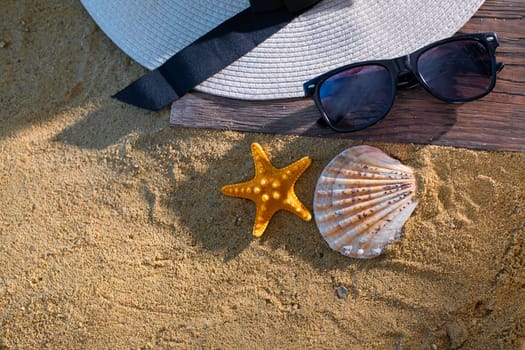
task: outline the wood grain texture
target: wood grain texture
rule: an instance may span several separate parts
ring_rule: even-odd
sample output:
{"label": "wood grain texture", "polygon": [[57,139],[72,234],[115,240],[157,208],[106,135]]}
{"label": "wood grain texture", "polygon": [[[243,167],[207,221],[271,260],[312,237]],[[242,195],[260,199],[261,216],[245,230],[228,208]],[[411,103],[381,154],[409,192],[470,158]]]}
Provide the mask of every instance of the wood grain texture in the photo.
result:
{"label": "wood grain texture", "polygon": [[479,149],[525,152],[525,0],[509,1],[487,0],[472,19],[460,31],[464,33],[485,32],[497,32],[500,42],[497,52],[498,61],[505,62],[505,68],[500,72],[493,92],[482,99],[464,104],[448,104],[435,99],[420,87],[408,90],[398,91],[393,109],[381,122],[367,129],[351,133],[339,133],[318,124],[319,113],[311,99],[305,98],[265,101],[252,101],[229,99],[196,92],[190,93],[172,105],[170,124],[176,126],[257,132],[366,140],[446,145]]}

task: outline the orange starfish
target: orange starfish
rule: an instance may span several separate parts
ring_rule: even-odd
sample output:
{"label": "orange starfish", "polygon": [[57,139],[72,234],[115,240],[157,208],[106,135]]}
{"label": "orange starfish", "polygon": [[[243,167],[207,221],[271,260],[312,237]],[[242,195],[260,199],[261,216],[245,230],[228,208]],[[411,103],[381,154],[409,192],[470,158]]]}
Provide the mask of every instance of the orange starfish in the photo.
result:
{"label": "orange starfish", "polygon": [[295,194],[294,189],[295,183],[302,174],[311,164],[311,158],[305,157],[281,169],[274,168],[267,155],[258,143],[253,143],[251,146],[254,162],[256,174],[252,180],[246,182],[224,186],[221,190],[223,194],[230,196],[249,199],[255,202],[256,206],[256,216],[253,231],[254,237],[261,237],[273,215],[281,209],[289,211],[297,215],[306,221],[310,221],[312,216],[308,210],[300,201]]}

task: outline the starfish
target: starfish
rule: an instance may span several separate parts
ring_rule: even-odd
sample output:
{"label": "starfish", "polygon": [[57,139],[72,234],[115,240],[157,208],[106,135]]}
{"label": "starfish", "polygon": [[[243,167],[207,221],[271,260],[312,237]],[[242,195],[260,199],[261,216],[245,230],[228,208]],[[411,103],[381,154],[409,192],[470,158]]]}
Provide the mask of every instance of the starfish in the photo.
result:
{"label": "starfish", "polygon": [[256,205],[256,216],[253,228],[253,236],[257,238],[261,237],[274,214],[281,209],[286,210],[295,214],[306,221],[310,221],[312,217],[308,210],[297,197],[294,191],[294,187],[295,183],[302,174],[311,164],[311,158],[305,157],[281,169],[275,168],[271,163],[267,155],[258,143],[252,143],[251,147],[256,175],[251,181],[224,186],[221,190],[223,194],[230,196],[252,200]]}

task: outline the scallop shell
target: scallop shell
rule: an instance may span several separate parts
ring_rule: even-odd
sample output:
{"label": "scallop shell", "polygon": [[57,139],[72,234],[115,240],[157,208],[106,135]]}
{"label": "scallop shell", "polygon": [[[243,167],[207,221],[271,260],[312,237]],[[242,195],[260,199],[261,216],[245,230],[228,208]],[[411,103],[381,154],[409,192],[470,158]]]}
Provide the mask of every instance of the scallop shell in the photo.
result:
{"label": "scallop shell", "polygon": [[403,225],[408,219],[418,203],[415,198],[416,190],[416,183],[413,170],[374,147],[364,145],[349,148],[337,155],[324,169],[317,183],[314,198],[314,214],[318,229],[331,248],[346,256],[357,258],[372,258],[382,254],[387,244],[400,237]]}

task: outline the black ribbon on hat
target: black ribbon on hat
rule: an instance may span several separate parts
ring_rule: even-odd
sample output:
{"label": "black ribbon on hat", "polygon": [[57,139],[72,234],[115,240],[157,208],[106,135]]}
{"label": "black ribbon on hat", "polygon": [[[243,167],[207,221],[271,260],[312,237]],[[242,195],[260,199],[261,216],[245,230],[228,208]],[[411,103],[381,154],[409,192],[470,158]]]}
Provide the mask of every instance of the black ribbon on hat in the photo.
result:
{"label": "black ribbon on hat", "polygon": [[123,102],[154,111],[160,110],[178,99],[208,78],[246,54],[270,36],[281,29],[299,14],[321,0],[250,0],[251,7],[237,14],[174,55],[158,68],[147,73],[124,89],[113,96]]}

